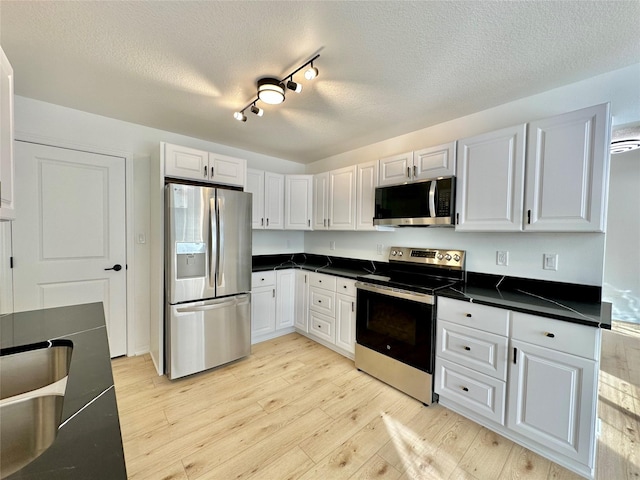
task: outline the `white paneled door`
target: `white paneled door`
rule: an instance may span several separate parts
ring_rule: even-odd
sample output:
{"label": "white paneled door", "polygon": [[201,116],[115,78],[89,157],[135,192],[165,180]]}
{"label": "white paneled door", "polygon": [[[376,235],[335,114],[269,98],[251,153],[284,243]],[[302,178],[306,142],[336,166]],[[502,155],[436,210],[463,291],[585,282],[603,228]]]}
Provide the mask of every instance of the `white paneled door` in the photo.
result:
{"label": "white paneled door", "polygon": [[126,354],[126,280],[125,215],[125,158],[117,157],[17,141],[15,146],[16,188],[16,218],[14,225],[14,309],[20,311],[94,302],[103,302],[112,357]]}

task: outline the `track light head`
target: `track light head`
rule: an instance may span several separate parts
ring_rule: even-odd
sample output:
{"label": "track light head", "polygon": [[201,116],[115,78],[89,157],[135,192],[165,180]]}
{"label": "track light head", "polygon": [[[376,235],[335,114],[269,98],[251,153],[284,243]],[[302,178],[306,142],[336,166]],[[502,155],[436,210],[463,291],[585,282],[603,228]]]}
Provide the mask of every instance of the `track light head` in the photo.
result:
{"label": "track light head", "polygon": [[247,118],[244,114],[243,111],[238,111],[233,114],[235,119],[242,122],[246,122]]}
{"label": "track light head", "polygon": [[300,93],[302,90],[302,85],[299,83],[294,82],[293,80],[289,80],[286,85],[288,89],[293,91],[297,93]]}
{"label": "track light head", "polygon": [[265,103],[274,105],[282,103],[285,99],[284,86],[277,78],[267,77],[262,79],[258,80],[257,84],[258,90],[258,98]]}
{"label": "track light head", "polygon": [[263,116],[264,112],[264,110],[258,107],[254,104],[250,107],[251,112],[258,116]]}
{"label": "track light head", "polygon": [[304,75],[307,80],[311,80],[317,77],[319,72],[318,73],[318,69],[313,66],[313,62],[311,62],[311,64],[309,68],[305,71]]}

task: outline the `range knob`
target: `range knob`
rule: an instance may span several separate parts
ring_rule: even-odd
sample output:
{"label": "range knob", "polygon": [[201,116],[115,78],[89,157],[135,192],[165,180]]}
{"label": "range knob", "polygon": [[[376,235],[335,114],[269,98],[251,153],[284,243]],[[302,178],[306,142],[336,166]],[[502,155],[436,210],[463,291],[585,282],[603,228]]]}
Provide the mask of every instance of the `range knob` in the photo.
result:
{"label": "range knob", "polygon": [[398,256],[403,256],[403,252],[401,251],[399,251],[397,252]]}
{"label": "range knob", "polygon": [[437,256],[438,260],[442,260],[444,257],[442,253],[438,253]]}
{"label": "range knob", "polygon": [[460,260],[460,255],[456,254],[455,253],[453,257],[456,262],[459,262]]}
{"label": "range knob", "polygon": [[396,250],[392,250],[394,251],[391,251],[391,255],[394,256],[396,256],[398,252]]}
{"label": "range knob", "polygon": [[446,260],[449,261],[451,260],[452,256],[450,254],[446,254],[445,257]]}

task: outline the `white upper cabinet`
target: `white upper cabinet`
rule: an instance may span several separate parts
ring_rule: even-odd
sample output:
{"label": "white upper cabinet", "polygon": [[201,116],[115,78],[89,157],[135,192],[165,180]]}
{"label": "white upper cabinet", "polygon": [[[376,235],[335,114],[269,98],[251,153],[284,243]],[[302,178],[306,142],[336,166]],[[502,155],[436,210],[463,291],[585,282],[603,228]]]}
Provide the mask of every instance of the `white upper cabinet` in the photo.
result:
{"label": "white upper cabinet", "polygon": [[215,183],[236,186],[245,186],[246,168],[246,160],[218,154],[209,153],[208,157],[209,173],[209,180]]}
{"label": "white upper cabinet", "polygon": [[13,70],[7,58],[0,47],[0,195],[1,199],[0,208],[0,220],[10,220],[15,218],[14,201],[14,171],[13,148],[14,131],[13,120]]}
{"label": "white upper cabinet", "polygon": [[298,230],[312,230],[313,196],[313,175],[285,175],[285,200],[284,204],[285,214],[285,229]]}
{"label": "white upper cabinet", "polygon": [[324,230],[328,228],[328,207],[329,185],[329,172],[314,175],[313,194],[313,215],[312,224],[314,230]]}
{"label": "white upper cabinet", "polygon": [[357,165],[357,181],[356,190],[357,194],[356,205],[356,230],[375,230],[373,223],[373,219],[375,207],[375,189],[378,183],[378,161],[369,162]]}
{"label": "white upper cabinet", "polygon": [[412,181],[413,163],[413,151],[404,153],[384,158],[379,160],[379,186],[392,185],[406,183]]}
{"label": "white upper cabinet", "polygon": [[412,152],[408,152],[384,158],[379,160],[379,186],[393,185],[434,178],[455,175],[456,153],[456,141],[445,144],[426,148]]}
{"label": "white upper cabinet", "polygon": [[605,231],[607,189],[609,165],[610,121],[609,104],[603,104],[530,123],[527,142],[525,201],[526,215],[524,229],[528,231],[572,231],[601,232]]}
{"label": "white upper cabinet", "polygon": [[456,231],[518,231],[522,228],[524,170],[526,124],[499,130],[458,141],[457,156]]}
{"label": "white upper cabinet", "polygon": [[187,147],[165,143],[165,176],[229,185],[244,187],[246,174],[246,160],[212,153]]}
{"label": "white upper cabinet", "polygon": [[453,142],[419,150],[413,152],[413,180],[418,180],[442,177],[455,175],[456,155],[456,141]]}
{"label": "white upper cabinet", "polygon": [[247,184],[245,190],[253,195],[252,202],[252,229],[284,229],[284,175],[252,169],[247,169]]}
{"label": "white upper cabinet", "polygon": [[329,205],[328,228],[331,230],[354,230],[356,225],[356,165],[352,166],[330,171],[329,174]]}

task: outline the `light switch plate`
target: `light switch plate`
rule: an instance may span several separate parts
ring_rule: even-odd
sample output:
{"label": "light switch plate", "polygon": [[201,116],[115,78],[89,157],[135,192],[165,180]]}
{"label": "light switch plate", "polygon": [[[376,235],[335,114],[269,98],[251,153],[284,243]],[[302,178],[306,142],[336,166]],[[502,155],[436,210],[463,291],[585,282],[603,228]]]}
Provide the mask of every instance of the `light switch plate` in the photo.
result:
{"label": "light switch plate", "polygon": [[557,271],[558,269],[558,254],[545,253],[544,255],[543,253],[543,269],[548,270],[552,270]]}

